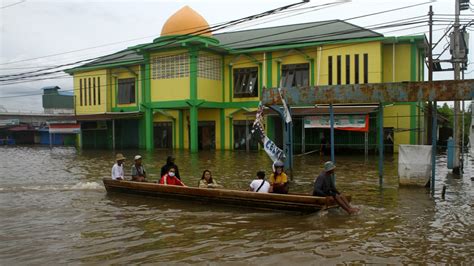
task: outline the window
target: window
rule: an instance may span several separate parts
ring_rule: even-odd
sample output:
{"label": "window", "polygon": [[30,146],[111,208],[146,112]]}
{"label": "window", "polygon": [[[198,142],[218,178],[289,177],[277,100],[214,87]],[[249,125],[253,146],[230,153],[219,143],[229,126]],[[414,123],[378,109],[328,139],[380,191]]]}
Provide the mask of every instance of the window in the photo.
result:
{"label": "window", "polygon": [[339,54],[337,57],[337,85],[340,85],[341,83],[341,57]]}
{"label": "window", "polygon": [[97,95],[96,86],[96,79],[94,76],[93,81],[93,104],[96,105],[96,93]]}
{"label": "window", "polygon": [[222,68],[221,57],[201,53],[199,54],[198,63],[198,77],[213,80],[221,80],[222,75],[221,72]]}
{"label": "window", "polygon": [[354,76],[355,80],[354,81],[355,84],[359,84],[359,56],[357,53],[354,58],[354,64],[355,68],[353,69],[355,69]]}
{"label": "window", "polygon": [[92,105],[92,89],[91,82],[91,78],[88,78],[88,95],[89,105]]}
{"label": "window", "polygon": [[303,64],[295,64],[283,65],[282,68],[282,85],[287,88],[296,87],[309,86],[309,66],[308,62]]}
{"label": "window", "polygon": [[351,84],[350,79],[350,55],[346,55],[346,66],[345,64],[346,68],[346,84]]}
{"label": "window", "polygon": [[85,106],[89,105],[86,103],[88,103],[87,98],[87,78],[85,78],[83,79],[84,93],[84,106]]}
{"label": "window", "polygon": [[234,78],[234,97],[258,97],[258,67],[251,67],[249,68],[238,68],[233,70]]}
{"label": "window", "polygon": [[97,80],[98,86],[97,84],[98,88],[98,105],[101,105],[101,88],[100,81],[100,77],[98,77]]}
{"label": "window", "polygon": [[333,83],[333,73],[332,56],[329,56],[328,59],[328,85],[332,85]]}
{"label": "window", "polygon": [[79,79],[80,83],[80,98],[79,96],[80,100],[80,106],[83,106],[83,86],[82,79]]}
{"label": "window", "polygon": [[184,54],[173,55],[169,56],[160,56],[151,58],[151,65],[152,79],[167,79],[178,78],[189,77],[189,67],[190,63],[188,54],[184,53]]}
{"label": "window", "polygon": [[364,62],[363,60],[364,67],[363,65],[364,70],[363,68],[364,74],[364,83],[368,83],[368,54],[364,54],[363,57]]}
{"label": "window", "polygon": [[135,103],[135,79],[133,78],[130,78],[126,79],[119,79],[118,82],[118,104],[126,104]]}

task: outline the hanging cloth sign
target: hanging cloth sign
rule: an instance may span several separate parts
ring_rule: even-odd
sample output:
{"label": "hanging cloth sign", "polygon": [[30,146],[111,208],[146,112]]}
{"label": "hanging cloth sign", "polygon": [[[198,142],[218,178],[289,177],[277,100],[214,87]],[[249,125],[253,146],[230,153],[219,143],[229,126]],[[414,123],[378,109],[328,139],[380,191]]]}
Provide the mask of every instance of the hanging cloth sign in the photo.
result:
{"label": "hanging cloth sign", "polygon": [[260,102],[256,115],[256,118],[253,124],[252,130],[252,134],[255,134],[260,143],[263,147],[268,156],[272,159],[273,162],[278,161],[284,161],[285,157],[283,150],[278,147],[272,140],[268,138],[265,134],[263,119],[263,106]]}

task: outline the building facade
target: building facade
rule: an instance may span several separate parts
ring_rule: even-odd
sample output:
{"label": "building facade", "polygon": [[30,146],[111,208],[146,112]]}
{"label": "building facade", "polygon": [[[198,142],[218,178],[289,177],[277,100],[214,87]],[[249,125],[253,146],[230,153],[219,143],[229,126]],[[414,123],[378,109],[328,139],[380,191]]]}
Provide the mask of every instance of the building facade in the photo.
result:
{"label": "building facade", "polygon": [[[256,142],[248,136],[253,118],[249,114],[257,108],[263,87],[311,86],[409,81],[423,81],[425,41],[425,35],[415,36],[387,37],[380,34],[340,20],[307,23],[214,34],[205,19],[186,5],[170,17],[164,25],[160,37],[149,43],[134,46],[67,71],[74,77],[74,101],[75,111],[81,124],[80,145],[85,148],[143,148],[149,150],[159,148],[189,149],[193,152],[203,149],[217,149],[224,150],[258,148]],[[394,103],[384,106],[384,126],[392,137],[396,148],[397,144],[421,143],[427,137],[420,129],[424,128],[423,103]],[[278,139],[280,121],[275,117],[267,116],[267,134]],[[300,142],[314,145],[320,141],[320,134],[313,138],[307,134]],[[349,137],[341,133],[339,137],[348,141],[360,141],[364,136]],[[371,127],[375,127],[376,116],[370,113]],[[369,136],[371,142],[375,143],[375,136]]]}

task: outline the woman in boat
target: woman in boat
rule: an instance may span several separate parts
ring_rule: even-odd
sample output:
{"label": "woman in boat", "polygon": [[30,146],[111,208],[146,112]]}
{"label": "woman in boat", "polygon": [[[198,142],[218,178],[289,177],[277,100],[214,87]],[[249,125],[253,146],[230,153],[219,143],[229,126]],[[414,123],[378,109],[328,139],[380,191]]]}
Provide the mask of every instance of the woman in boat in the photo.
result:
{"label": "woman in boat", "polygon": [[170,167],[172,168],[169,168],[166,174],[162,176],[160,180],[159,179],[159,184],[167,185],[184,186],[186,185],[181,181],[181,180],[176,177],[175,172],[176,171],[174,167]]}
{"label": "woman in boat", "polygon": [[270,191],[271,193],[284,194],[288,194],[289,189],[289,185],[287,176],[284,172],[284,163],[280,161],[276,161],[273,165],[274,171],[271,175],[270,178]]}
{"label": "woman in boat", "polygon": [[199,180],[198,187],[201,188],[222,188],[222,186],[217,183],[217,181],[212,178],[212,176],[211,171],[206,169],[205,171],[204,169],[201,179]]}

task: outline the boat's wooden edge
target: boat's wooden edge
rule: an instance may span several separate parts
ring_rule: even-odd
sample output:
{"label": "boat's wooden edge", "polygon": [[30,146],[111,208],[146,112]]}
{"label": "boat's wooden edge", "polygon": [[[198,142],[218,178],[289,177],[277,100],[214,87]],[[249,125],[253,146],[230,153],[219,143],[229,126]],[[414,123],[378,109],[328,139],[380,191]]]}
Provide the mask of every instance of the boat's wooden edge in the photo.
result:
{"label": "boat's wooden edge", "polygon": [[[249,201],[271,204],[276,204],[293,205],[296,209],[298,205],[302,208],[311,208],[326,209],[333,208],[338,206],[334,200],[323,197],[318,197],[310,195],[300,194],[284,194],[262,193],[256,193],[248,191],[244,191],[228,189],[212,189],[192,187],[173,186],[169,186],[148,182],[139,182],[124,180],[113,180],[110,178],[104,178],[103,181],[107,191],[111,191],[119,189],[122,191],[127,191],[127,190],[151,194],[164,194],[185,197],[193,197],[198,198],[203,197],[213,199],[221,200],[223,199],[238,202],[239,200],[244,201]],[[350,196],[347,196],[348,200],[352,200]]]}

